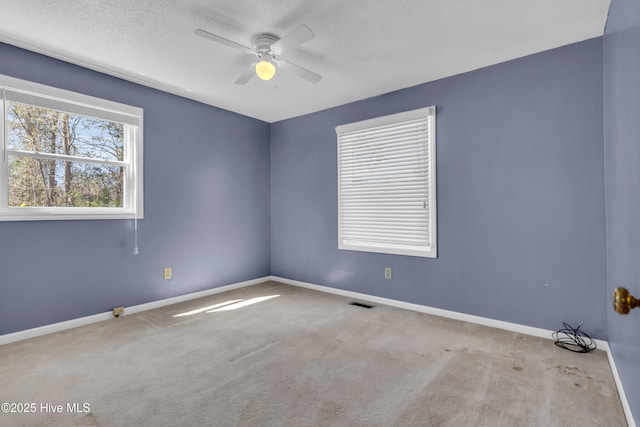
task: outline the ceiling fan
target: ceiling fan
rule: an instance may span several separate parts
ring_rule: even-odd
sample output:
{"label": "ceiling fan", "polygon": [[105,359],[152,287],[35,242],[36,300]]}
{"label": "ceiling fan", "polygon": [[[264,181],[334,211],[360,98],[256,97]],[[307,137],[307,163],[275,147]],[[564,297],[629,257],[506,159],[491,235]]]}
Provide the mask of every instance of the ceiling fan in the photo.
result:
{"label": "ceiling fan", "polygon": [[235,84],[246,84],[256,75],[263,80],[270,80],[275,74],[277,67],[290,71],[294,74],[311,83],[317,83],[321,80],[321,76],[288,60],[281,58],[285,52],[310,40],[314,37],[314,33],[305,25],[301,25],[280,39],[278,35],[271,33],[258,33],[253,40],[253,47],[248,47],[202,29],[195,29],[194,34],[253,55],[259,60],[237,78]]}

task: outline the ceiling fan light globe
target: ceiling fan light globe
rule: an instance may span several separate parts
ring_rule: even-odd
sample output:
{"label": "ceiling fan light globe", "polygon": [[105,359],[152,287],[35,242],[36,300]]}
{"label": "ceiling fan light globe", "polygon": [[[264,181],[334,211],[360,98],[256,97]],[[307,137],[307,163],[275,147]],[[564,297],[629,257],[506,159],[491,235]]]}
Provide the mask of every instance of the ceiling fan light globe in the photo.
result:
{"label": "ceiling fan light globe", "polygon": [[257,75],[260,79],[265,80],[269,80],[274,77],[275,71],[275,67],[271,62],[263,60],[256,64],[255,69]]}

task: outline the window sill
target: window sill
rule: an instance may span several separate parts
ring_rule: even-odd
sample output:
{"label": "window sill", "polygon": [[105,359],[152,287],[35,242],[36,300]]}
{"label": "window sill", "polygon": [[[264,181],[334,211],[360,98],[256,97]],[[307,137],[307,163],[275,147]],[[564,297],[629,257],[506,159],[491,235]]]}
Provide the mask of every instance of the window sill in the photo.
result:
{"label": "window sill", "polygon": [[340,250],[347,250],[364,252],[379,253],[393,255],[411,256],[429,258],[437,258],[437,251],[435,247],[404,246],[391,244],[385,245],[377,245],[371,242],[359,244],[355,242],[345,241],[338,245]]}
{"label": "window sill", "polygon": [[105,220],[128,219],[143,219],[143,214],[139,212],[137,215],[131,210],[127,210],[115,208],[111,209],[107,208],[72,208],[68,209],[62,208],[10,208],[0,212],[0,221],[29,221],[52,220]]}

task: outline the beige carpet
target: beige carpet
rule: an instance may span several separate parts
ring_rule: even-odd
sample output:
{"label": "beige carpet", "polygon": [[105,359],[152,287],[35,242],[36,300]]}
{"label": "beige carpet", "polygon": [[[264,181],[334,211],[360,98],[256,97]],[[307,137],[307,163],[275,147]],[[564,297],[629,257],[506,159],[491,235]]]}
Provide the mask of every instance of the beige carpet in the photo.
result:
{"label": "beige carpet", "polygon": [[[551,341],[384,306],[368,309],[348,304],[349,299],[270,282],[255,286],[0,347],[0,402],[36,404],[35,414],[0,413],[0,426],[490,426],[626,426],[626,422],[604,351],[579,354],[557,348]],[[43,408],[63,407],[62,413],[47,413]],[[187,314],[205,306],[209,310]]]}

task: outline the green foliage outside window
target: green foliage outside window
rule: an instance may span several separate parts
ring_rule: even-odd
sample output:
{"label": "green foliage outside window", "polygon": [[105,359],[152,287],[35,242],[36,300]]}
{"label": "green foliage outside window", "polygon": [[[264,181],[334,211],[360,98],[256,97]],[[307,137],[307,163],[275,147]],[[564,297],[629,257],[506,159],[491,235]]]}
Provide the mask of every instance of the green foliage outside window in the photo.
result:
{"label": "green foliage outside window", "polygon": [[[123,161],[125,124],[12,102],[7,102],[7,130],[8,146],[15,151],[8,156],[8,206],[14,207],[123,207],[124,167],[106,164],[99,161]],[[46,158],[47,154],[71,156],[73,160]]]}

